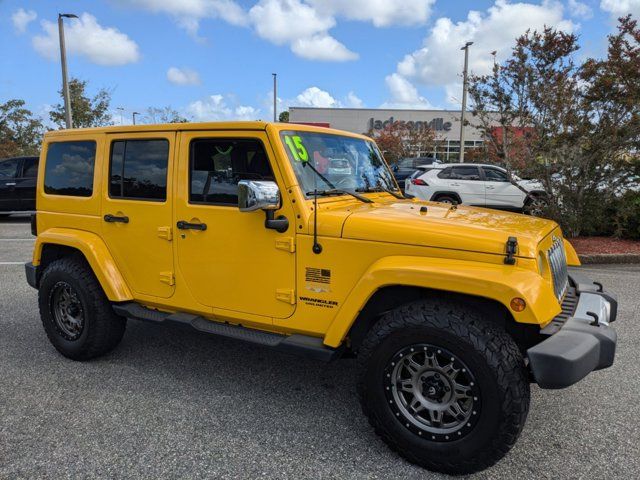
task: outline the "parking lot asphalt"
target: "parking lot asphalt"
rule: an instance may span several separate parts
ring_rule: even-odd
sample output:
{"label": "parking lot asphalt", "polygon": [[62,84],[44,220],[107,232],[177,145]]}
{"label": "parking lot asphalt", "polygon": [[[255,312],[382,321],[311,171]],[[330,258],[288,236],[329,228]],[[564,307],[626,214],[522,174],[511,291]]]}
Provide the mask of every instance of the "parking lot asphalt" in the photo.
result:
{"label": "parking lot asphalt", "polygon": [[[369,426],[354,395],[355,364],[351,359],[325,364],[280,354],[238,342],[211,337],[177,327],[151,325],[130,320],[122,344],[108,356],[82,364],[61,357],[48,342],[39,321],[36,292],[25,283],[22,262],[29,261],[33,244],[26,219],[0,219],[0,478],[81,478],[98,477],[125,478],[441,478],[406,462],[385,447]],[[584,267],[583,271],[619,295],[620,307],[616,328],[619,336],[617,359],[613,368],[594,373],[570,389],[552,391],[532,387],[532,402],[527,424],[516,447],[497,465],[474,478],[640,478],[640,265]]]}

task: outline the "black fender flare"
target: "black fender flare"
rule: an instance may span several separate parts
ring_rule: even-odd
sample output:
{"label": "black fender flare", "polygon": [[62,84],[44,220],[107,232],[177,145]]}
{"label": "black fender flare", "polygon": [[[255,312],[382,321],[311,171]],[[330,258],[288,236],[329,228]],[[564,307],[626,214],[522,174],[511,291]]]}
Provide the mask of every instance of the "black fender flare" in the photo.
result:
{"label": "black fender flare", "polygon": [[462,202],[460,195],[456,192],[450,191],[437,191],[432,194],[430,201],[437,201],[437,197],[445,195],[450,196],[456,199],[459,204],[463,203]]}

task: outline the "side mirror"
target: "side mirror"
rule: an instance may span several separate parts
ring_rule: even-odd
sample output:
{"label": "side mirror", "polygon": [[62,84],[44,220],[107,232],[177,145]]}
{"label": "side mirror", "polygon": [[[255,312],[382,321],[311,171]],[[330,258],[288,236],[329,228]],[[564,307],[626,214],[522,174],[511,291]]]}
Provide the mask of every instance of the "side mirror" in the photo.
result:
{"label": "side mirror", "polygon": [[241,212],[250,212],[258,210],[264,210],[266,215],[265,222],[265,228],[275,230],[280,233],[286,232],[289,226],[288,219],[282,215],[275,219],[275,211],[281,207],[281,198],[279,189],[276,183],[271,181],[241,180],[238,184],[238,207]]}
{"label": "side mirror", "polygon": [[279,189],[276,183],[271,181],[241,180],[238,184],[238,207],[241,212],[249,212],[257,210],[276,210],[280,208],[280,194]]}

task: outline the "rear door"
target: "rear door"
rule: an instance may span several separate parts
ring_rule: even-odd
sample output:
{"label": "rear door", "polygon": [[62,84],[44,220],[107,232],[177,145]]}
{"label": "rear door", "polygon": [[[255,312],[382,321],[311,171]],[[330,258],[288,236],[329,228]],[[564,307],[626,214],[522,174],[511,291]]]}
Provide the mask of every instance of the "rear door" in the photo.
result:
{"label": "rear door", "polygon": [[520,208],[523,206],[525,195],[520,189],[511,183],[506,172],[500,169],[491,167],[482,167],[485,179],[486,205],[507,208]]}
{"label": "rear door", "polygon": [[21,211],[35,211],[36,207],[35,202],[37,177],[39,158],[37,157],[25,157],[23,160],[19,175],[16,182],[16,189],[19,200],[19,207]]}
{"label": "rear door", "polygon": [[103,186],[102,213],[102,232],[109,249],[127,282],[138,298],[142,295],[153,297],[167,298],[173,295],[175,281],[172,246],[173,237],[172,220],[172,200],[171,177],[176,136],[175,132],[144,132],[146,133],[108,135],[103,154],[105,159],[102,177],[107,184]]}
{"label": "rear door", "polygon": [[480,169],[474,165],[461,165],[451,167],[447,184],[451,191],[458,193],[461,199],[463,204],[485,206],[485,188],[481,178]]}
{"label": "rear door", "polygon": [[0,160],[0,211],[19,211],[19,199],[16,190],[17,175],[21,164],[21,159],[17,158],[12,158],[4,160]]}

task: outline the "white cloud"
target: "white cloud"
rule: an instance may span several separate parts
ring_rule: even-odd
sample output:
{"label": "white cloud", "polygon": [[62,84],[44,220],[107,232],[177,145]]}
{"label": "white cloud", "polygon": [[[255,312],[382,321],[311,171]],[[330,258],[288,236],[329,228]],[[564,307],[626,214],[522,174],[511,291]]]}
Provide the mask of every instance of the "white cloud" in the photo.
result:
{"label": "white cloud", "polygon": [[176,67],[170,67],[167,72],[167,79],[172,83],[176,85],[184,86],[191,85],[198,85],[202,82],[199,75],[196,71],[189,69],[185,68],[181,69]]}
{"label": "white cloud", "polygon": [[25,32],[29,23],[33,22],[37,17],[37,13],[31,9],[27,11],[22,8],[20,8],[12,14],[11,19],[15,29],[17,33],[21,34]]}
{"label": "white cloud", "polygon": [[348,49],[341,43],[329,35],[324,34],[320,34],[315,36],[301,38],[292,43],[291,50],[300,57],[311,60],[328,61],[348,61],[357,59],[358,55]]}
{"label": "white cloud", "polygon": [[[65,23],[65,36],[67,52],[87,57],[92,62],[100,65],[109,66],[122,65],[138,61],[140,57],[138,45],[125,34],[112,27],[105,28],[101,26],[93,15],[84,12],[77,20],[73,19]],[[45,34],[35,36],[32,41],[35,49],[39,54],[51,60],[57,60],[59,53],[58,27],[56,23],[43,20],[41,24]]]}
{"label": "white cloud", "polygon": [[298,95],[297,95],[294,103],[298,106],[326,108],[336,108],[341,106],[340,102],[327,92],[315,86],[313,86],[306,89]]}
{"label": "white cloud", "polygon": [[347,107],[354,108],[362,108],[364,107],[364,103],[354,92],[350,91],[347,95],[345,103]]}
{"label": "white cloud", "polygon": [[600,7],[603,11],[607,12],[615,19],[628,14],[632,14],[635,16],[640,16],[640,0],[601,0]]}
{"label": "white cloud", "polygon": [[593,16],[593,12],[591,8],[585,3],[581,2],[577,0],[568,0],[568,10],[570,15],[577,18],[585,19],[589,19]]}
{"label": "white cloud", "polygon": [[207,18],[219,18],[233,25],[242,26],[247,24],[246,12],[233,0],[114,0],[119,3],[129,6],[133,5],[157,13],[165,13],[170,15],[176,20],[179,25],[193,35],[197,34],[199,27],[200,21]]}
{"label": "white cloud", "polygon": [[429,109],[433,108],[432,104],[425,98],[420,96],[416,88],[411,82],[398,73],[394,73],[384,78],[391,95],[390,100],[381,105],[381,108],[396,108],[419,109]]}
{"label": "white cloud", "polygon": [[260,116],[260,110],[250,106],[242,105],[236,105],[235,99],[229,95],[213,94],[204,99],[195,101],[189,104],[187,108],[188,114],[194,118],[194,121],[212,121],[235,120],[257,120]]}
{"label": "white cloud", "polygon": [[330,15],[320,13],[311,6],[299,0],[261,0],[249,10],[249,17],[258,35],[278,45],[289,44],[293,52],[300,57],[312,60],[333,61],[345,61],[354,59],[358,56],[326,32],[336,24],[335,18]]}
{"label": "white cloud", "polygon": [[451,19],[444,17],[437,19],[423,43],[423,47],[409,54],[398,64],[397,72],[405,77],[429,85],[444,85],[455,82],[462,69],[463,57],[460,47],[467,41],[473,41],[474,45],[470,49],[470,71],[476,74],[485,74],[490,72],[493,64],[493,58],[489,53],[496,50],[499,61],[508,57],[517,37],[525,33],[527,29],[540,30],[546,26],[550,26],[570,32],[576,28],[570,20],[563,19],[563,6],[558,2],[547,0],[541,4],[523,3],[509,3],[505,0],[496,0],[494,5],[489,8],[487,13],[469,11],[466,21],[454,23]]}
{"label": "white cloud", "polygon": [[343,16],[349,20],[370,21],[377,27],[385,27],[393,25],[412,25],[425,23],[429,18],[434,0],[317,0],[307,0],[318,12],[331,16]]}

